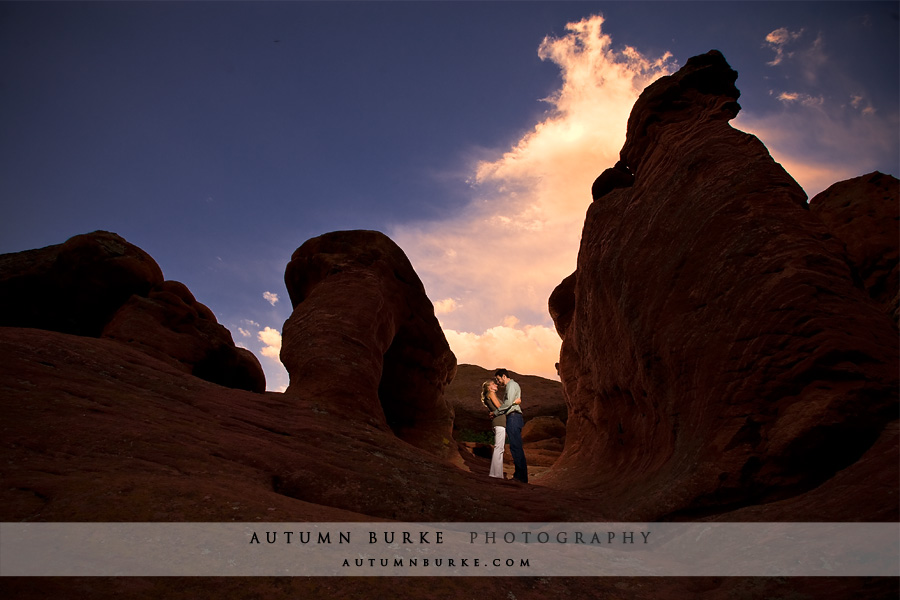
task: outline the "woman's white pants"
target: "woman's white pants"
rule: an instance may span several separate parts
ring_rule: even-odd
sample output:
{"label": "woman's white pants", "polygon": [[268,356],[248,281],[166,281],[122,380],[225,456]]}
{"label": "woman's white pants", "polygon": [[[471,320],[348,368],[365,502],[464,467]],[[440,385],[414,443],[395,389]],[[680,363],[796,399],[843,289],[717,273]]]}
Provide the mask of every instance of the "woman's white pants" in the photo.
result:
{"label": "woman's white pants", "polygon": [[505,427],[493,426],[495,436],[494,445],[490,471],[489,473],[490,477],[504,478],[503,465],[503,459],[504,453],[506,432]]}

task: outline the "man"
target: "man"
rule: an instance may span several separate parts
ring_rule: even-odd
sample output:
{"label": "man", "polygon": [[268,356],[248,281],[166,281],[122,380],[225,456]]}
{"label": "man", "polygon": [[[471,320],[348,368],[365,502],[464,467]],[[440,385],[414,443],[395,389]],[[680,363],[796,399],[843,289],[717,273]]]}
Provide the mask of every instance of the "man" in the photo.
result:
{"label": "man", "polygon": [[510,445],[510,450],[515,467],[513,479],[523,483],[528,483],[527,465],[522,445],[521,431],[524,424],[524,418],[520,407],[521,401],[521,390],[519,385],[510,378],[507,369],[496,369],[494,377],[498,384],[505,386],[504,403],[497,409],[496,414],[506,414],[506,432]]}

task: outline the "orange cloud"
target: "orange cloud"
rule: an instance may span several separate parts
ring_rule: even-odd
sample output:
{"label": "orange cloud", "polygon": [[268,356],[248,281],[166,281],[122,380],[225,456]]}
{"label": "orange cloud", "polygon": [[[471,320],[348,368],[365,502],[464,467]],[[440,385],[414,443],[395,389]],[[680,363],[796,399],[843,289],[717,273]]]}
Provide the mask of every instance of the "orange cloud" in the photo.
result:
{"label": "orange cloud", "polygon": [[434,302],[435,314],[437,315],[448,314],[453,312],[457,310],[459,306],[455,299],[451,298],[446,299]]}
{"label": "orange cloud", "polygon": [[813,96],[808,94],[795,92],[782,92],[776,98],[786,104],[797,102],[806,106],[822,106],[824,103],[824,98],[821,96]]}
{"label": "orange cloud", "polygon": [[585,210],[591,201],[590,186],[598,174],[617,161],[631,107],[645,85],[674,69],[669,53],[651,60],[631,48],[613,51],[610,37],[602,32],[603,17],[595,16],[568,25],[566,36],[545,38],[538,49],[540,59],[553,61],[561,69],[562,85],[546,102],[550,107],[547,116],[502,155],[476,164],[470,179],[473,200],[458,218],[448,221],[399,226],[390,235],[405,250],[431,297],[453,298],[457,311],[444,311],[439,308],[445,333],[460,362],[488,366],[502,364],[518,372],[554,377],[560,342],[550,319],[546,303],[554,287],[574,270]]}
{"label": "orange cloud", "polygon": [[537,325],[527,325],[520,328],[514,320],[512,325],[498,325],[479,334],[445,329],[444,332],[451,347],[457,355],[460,363],[475,364],[489,369],[503,367],[507,367],[521,373],[540,375],[549,378],[557,378],[554,364],[558,361],[560,341],[555,329]]}
{"label": "orange cloud", "polygon": [[775,58],[767,64],[771,66],[775,66],[782,63],[786,57],[792,56],[792,53],[785,53],[785,46],[791,42],[800,38],[805,30],[802,29],[796,32],[790,32],[787,28],[783,27],[770,32],[765,39],[766,44],[776,53]]}

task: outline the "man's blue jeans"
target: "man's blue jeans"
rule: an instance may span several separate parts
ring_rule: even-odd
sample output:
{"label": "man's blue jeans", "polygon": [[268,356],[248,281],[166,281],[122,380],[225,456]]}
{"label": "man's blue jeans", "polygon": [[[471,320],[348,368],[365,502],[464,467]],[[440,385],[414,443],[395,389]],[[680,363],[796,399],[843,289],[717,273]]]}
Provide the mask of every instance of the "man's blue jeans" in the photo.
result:
{"label": "man's blue jeans", "polygon": [[506,414],[506,431],[510,446],[510,450],[513,460],[515,469],[513,478],[526,483],[528,482],[527,466],[522,444],[521,430],[524,424],[524,419],[522,414],[518,412],[511,412]]}

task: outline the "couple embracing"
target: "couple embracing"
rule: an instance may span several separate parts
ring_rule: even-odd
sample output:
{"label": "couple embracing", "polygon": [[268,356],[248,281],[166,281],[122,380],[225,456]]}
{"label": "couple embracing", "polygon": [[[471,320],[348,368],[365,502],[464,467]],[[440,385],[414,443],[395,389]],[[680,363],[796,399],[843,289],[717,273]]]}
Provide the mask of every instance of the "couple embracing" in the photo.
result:
{"label": "couple embracing", "polygon": [[[503,458],[505,438],[509,436],[510,450],[515,468],[513,479],[523,483],[528,483],[527,465],[522,445],[521,431],[524,424],[524,419],[521,409],[521,390],[518,384],[510,378],[507,369],[498,369],[494,375],[494,379],[483,382],[481,397],[482,403],[489,409],[495,436],[494,448],[489,476],[503,479]],[[497,395],[498,385],[503,385],[505,389],[503,402]]]}

